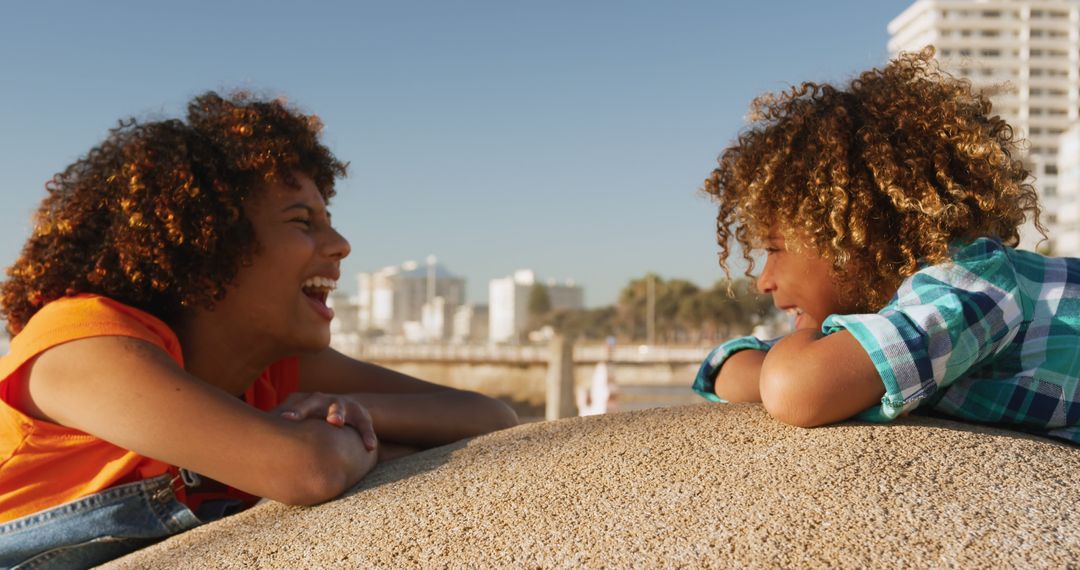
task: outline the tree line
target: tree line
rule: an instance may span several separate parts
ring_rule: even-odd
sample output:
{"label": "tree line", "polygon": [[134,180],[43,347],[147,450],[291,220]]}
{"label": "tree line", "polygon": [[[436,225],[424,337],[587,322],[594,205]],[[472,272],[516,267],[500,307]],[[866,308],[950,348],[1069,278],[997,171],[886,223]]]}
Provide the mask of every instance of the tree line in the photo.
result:
{"label": "tree line", "polygon": [[648,341],[651,326],[653,340],[658,343],[672,344],[691,343],[716,343],[735,336],[750,334],[754,327],[777,315],[770,296],[758,293],[750,279],[721,280],[706,290],[685,279],[666,279],[651,273],[629,282],[621,291],[616,304],[592,309],[553,310],[545,285],[537,283],[531,290],[528,305],[531,329],[550,326],[559,333],[583,339],[602,340],[612,335],[620,342],[640,343]]}

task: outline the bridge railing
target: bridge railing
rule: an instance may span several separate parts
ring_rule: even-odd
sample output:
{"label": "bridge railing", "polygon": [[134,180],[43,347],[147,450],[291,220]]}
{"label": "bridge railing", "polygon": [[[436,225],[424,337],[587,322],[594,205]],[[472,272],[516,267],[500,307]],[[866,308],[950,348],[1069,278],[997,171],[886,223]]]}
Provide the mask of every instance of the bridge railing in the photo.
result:
{"label": "bridge railing", "polygon": [[[336,349],[355,358],[377,361],[431,361],[518,362],[526,363],[547,362],[550,357],[550,348],[546,345],[396,344],[365,343],[358,339],[335,336],[333,344]],[[617,346],[610,350],[611,361],[618,363],[692,363],[702,362],[710,348],[655,345],[633,345],[629,346]],[[608,361],[609,348],[601,344],[576,344],[573,350],[574,361],[580,363]]]}

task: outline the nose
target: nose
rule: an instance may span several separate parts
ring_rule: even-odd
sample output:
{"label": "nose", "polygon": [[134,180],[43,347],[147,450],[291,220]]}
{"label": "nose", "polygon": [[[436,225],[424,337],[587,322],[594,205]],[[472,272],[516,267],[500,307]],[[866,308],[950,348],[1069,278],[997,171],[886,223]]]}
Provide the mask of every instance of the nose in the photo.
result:
{"label": "nose", "polygon": [[329,257],[340,260],[348,256],[351,252],[351,246],[346,238],[339,233],[335,228],[331,227],[325,247],[325,252]]}
{"label": "nose", "polygon": [[761,272],[755,281],[755,284],[760,293],[765,294],[771,294],[776,288],[776,284],[773,275],[773,265],[771,262],[771,254],[766,260]]}

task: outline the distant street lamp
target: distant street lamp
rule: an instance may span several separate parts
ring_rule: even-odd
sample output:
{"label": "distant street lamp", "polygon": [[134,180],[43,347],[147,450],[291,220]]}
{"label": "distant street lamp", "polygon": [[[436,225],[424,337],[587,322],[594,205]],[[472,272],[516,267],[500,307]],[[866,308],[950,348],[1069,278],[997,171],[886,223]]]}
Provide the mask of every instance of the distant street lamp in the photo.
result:
{"label": "distant street lamp", "polygon": [[436,264],[437,260],[436,255],[432,254],[426,257],[427,267],[427,301],[432,302],[436,294]]}
{"label": "distant street lamp", "polygon": [[655,277],[651,272],[648,276],[647,287],[646,325],[647,327],[647,345],[651,346],[655,344]]}

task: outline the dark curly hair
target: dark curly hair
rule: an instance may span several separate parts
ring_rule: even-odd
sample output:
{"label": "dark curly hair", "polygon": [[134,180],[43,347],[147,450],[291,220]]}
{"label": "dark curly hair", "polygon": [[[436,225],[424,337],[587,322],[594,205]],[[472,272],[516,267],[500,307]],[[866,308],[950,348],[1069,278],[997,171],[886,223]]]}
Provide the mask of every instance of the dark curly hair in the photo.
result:
{"label": "dark curly hair", "polygon": [[211,307],[221,299],[242,265],[249,263],[258,246],[244,207],[245,200],[272,183],[296,185],[295,172],[310,176],[326,201],[334,195],[334,179],[345,175],[346,164],[339,162],[319,140],[321,124],[316,116],[304,115],[280,100],[261,101],[242,91],[226,98],[209,91],[188,103],[186,122],[178,119],[149,122],[123,121],[110,132],[106,140],[46,184],[47,195],[36,214],[33,232],[0,288],[0,301],[11,334],[17,334],[41,307],[57,298],[82,293],[100,294],[145,311],[170,323],[185,307]]}
{"label": "dark curly hair", "polygon": [[832,264],[839,283],[860,283],[859,299],[848,299],[862,310],[878,310],[887,303],[901,281],[927,263],[941,263],[949,258],[949,244],[991,235],[1012,246],[1018,242],[1018,228],[1029,214],[1044,237],[1036,191],[1029,182],[1030,173],[1017,157],[1020,143],[1011,127],[998,116],[990,116],[991,103],[985,94],[973,92],[971,85],[940,70],[931,46],[916,54],[902,54],[882,68],[865,71],[842,89],[826,83],[804,83],[785,92],[760,96],[751,103],[751,124],[724,153],[702,189],[719,203],[716,221],[720,265],[730,274],[727,261],[736,240],[741,247],[751,276],[754,266],[751,250],[762,246],[771,228],[777,227],[789,243],[804,243]]}

